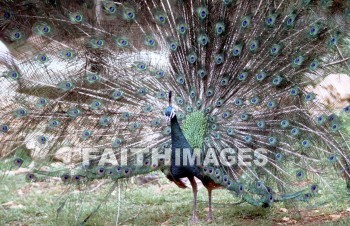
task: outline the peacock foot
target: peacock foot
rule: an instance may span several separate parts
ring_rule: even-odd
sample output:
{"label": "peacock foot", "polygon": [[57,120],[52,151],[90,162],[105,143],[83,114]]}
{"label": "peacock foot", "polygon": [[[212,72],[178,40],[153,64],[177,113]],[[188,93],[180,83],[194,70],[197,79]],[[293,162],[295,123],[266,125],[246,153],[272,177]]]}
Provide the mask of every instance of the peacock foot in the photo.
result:
{"label": "peacock foot", "polygon": [[208,214],[207,220],[206,221],[210,223],[214,221],[214,218],[212,214]]}
{"label": "peacock foot", "polygon": [[198,217],[196,216],[198,215],[193,215],[190,220],[189,223],[190,225],[194,225],[199,223],[200,222]]}

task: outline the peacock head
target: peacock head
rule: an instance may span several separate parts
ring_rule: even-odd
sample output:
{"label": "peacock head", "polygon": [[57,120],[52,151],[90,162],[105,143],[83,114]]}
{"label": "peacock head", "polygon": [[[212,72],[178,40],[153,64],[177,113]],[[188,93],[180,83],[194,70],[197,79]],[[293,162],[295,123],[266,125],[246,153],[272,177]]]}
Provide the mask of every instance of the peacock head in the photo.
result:
{"label": "peacock head", "polygon": [[175,110],[172,106],[168,106],[165,110],[164,112],[166,119],[167,122],[170,122],[173,117],[174,119],[175,114]]}

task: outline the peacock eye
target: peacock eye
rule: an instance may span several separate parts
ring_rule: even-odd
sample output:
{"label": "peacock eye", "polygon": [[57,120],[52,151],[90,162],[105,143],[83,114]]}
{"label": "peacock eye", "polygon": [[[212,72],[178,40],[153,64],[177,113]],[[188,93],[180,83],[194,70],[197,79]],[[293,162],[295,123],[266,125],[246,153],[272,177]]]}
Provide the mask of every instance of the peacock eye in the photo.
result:
{"label": "peacock eye", "polygon": [[[266,187],[267,192],[270,193],[272,192],[272,189],[270,187]],[[273,198],[271,194],[270,196],[270,200],[274,199]]]}
{"label": "peacock eye", "polygon": [[261,181],[258,181],[257,183],[257,187],[260,188],[262,185]]}
{"label": "peacock eye", "polygon": [[99,40],[95,43],[100,46],[103,44],[103,41],[101,40]]}
{"label": "peacock eye", "polygon": [[235,101],[235,105],[238,106],[242,106],[243,104],[243,100],[241,99],[236,99]]}
{"label": "peacock eye", "polygon": [[109,9],[109,10],[111,13],[115,12],[115,7],[111,6]]}
{"label": "peacock eye", "polygon": [[275,154],[276,160],[280,160],[282,157],[283,156],[279,153],[278,153],[276,155]]}
{"label": "peacock eye", "polygon": [[333,36],[331,39],[331,43],[334,44],[335,42],[335,38]]}
{"label": "peacock eye", "polygon": [[2,125],[1,127],[1,131],[4,132],[8,132],[9,128],[7,125]]}
{"label": "peacock eye", "polygon": [[21,166],[23,164],[23,160],[19,158],[17,158],[14,160],[14,164],[17,166]]}
{"label": "peacock eye", "polygon": [[5,11],[3,15],[5,19],[9,19],[11,15],[8,11]]}
{"label": "peacock eye", "polygon": [[156,75],[160,78],[164,76],[164,71],[160,70],[156,72]]}
{"label": "peacock eye", "polygon": [[344,110],[346,113],[350,113],[350,106],[348,106],[344,108]]}
{"label": "peacock eye", "polygon": [[308,140],[304,140],[303,142],[302,140],[302,144],[304,147],[308,147],[309,145],[309,141]]}
{"label": "peacock eye", "polygon": [[316,192],[318,188],[317,189],[317,185],[311,185],[311,191]]}
{"label": "peacock eye", "polygon": [[26,175],[26,179],[29,181],[31,181],[35,180],[35,175],[33,173],[29,173]]}
{"label": "peacock eye", "polygon": [[270,199],[268,200],[273,201],[273,197],[270,193],[269,198]]}
{"label": "peacock eye", "polygon": [[216,103],[217,108],[218,107],[221,107],[223,105],[223,101],[222,100],[218,100]]}

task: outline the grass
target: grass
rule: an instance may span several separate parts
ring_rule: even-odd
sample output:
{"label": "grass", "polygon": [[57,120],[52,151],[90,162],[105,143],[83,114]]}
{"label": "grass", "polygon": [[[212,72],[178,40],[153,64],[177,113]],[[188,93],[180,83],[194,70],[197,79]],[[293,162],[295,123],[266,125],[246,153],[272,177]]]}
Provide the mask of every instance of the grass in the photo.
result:
{"label": "grass", "polygon": [[[102,202],[101,208],[87,221],[86,225],[116,225],[118,205],[118,188],[105,200],[105,195],[113,184],[106,181],[97,181],[88,187],[73,187],[64,185],[60,182],[42,182],[30,183],[26,182],[23,175],[3,177],[0,189],[0,225],[77,225],[85,219]],[[190,189],[179,189],[160,174],[160,179],[155,183],[139,186],[130,181],[118,183],[121,191],[118,223],[124,225],[186,225],[191,215],[192,207],[192,193]],[[350,211],[346,211],[349,205],[349,199],[345,198],[332,205],[325,205],[312,209],[304,208],[301,212],[296,208],[286,210],[282,204],[276,204],[271,208],[258,208],[245,204],[237,205],[238,199],[225,190],[214,190],[214,205],[215,225],[267,225],[290,224],[313,224],[318,225],[327,221],[333,221],[325,225],[342,225],[350,223]],[[198,211],[201,225],[206,225],[207,205],[207,194],[205,188],[199,190],[198,199]],[[345,188],[341,187],[342,190],[345,196]],[[100,186],[104,182],[108,183]]]}

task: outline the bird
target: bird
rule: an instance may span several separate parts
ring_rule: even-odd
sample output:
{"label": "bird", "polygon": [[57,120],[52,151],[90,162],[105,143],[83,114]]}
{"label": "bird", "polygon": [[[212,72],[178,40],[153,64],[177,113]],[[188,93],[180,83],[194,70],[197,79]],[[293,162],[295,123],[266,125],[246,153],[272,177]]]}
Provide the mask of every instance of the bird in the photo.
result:
{"label": "bird", "polygon": [[[334,191],[332,179],[342,177],[349,181],[349,148],[345,141],[348,137],[342,130],[342,120],[319,101],[311,88],[327,75],[340,69],[348,71],[350,56],[346,52],[350,18],[350,1],[328,0],[251,0],[163,0],[128,1],[120,0],[28,0],[1,2],[0,36],[7,56],[1,62],[0,143],[2,147],[0,154],[2,160],[11,159],[9,170],[25,166],[32,171],[25,176],[28,181],[45,181],[57,176],[66,184],[83,184],[100,179],[108,179],[113,182],[160,170],[180,188],[186,188],[183,178],[190,180],[193,194],[193,211],[189,222],[197,224],[197,200],[198,180],[208,191],[208,221],[213,221],[212,194],[213,189],[227,189],[247,203],[255,206],[268,207],[277,202],[309,202],[317,198],[320,190]],[[77,148],[92,155],[69,167],[51,168],[50,164],[60,148],[67,146]],[[162,157],[154,160],[151,153],[143,150],[170,151],[170,158]],[[32,143],[36,149],[30,153],[25,147]],[[122,161],[124,149],[129,150],[126,160]],[[343,113],[350,114],[350,106],[344,106]],[[243,150],[254,150],[249,154],[244,154]],[[195,157],[182,162],[185,156]],[[191,164],[191,160],[198,160],[199,164]],[[252,160],[245,163],[244,158]],[[141,158],[141,164],[135,164]]]}

